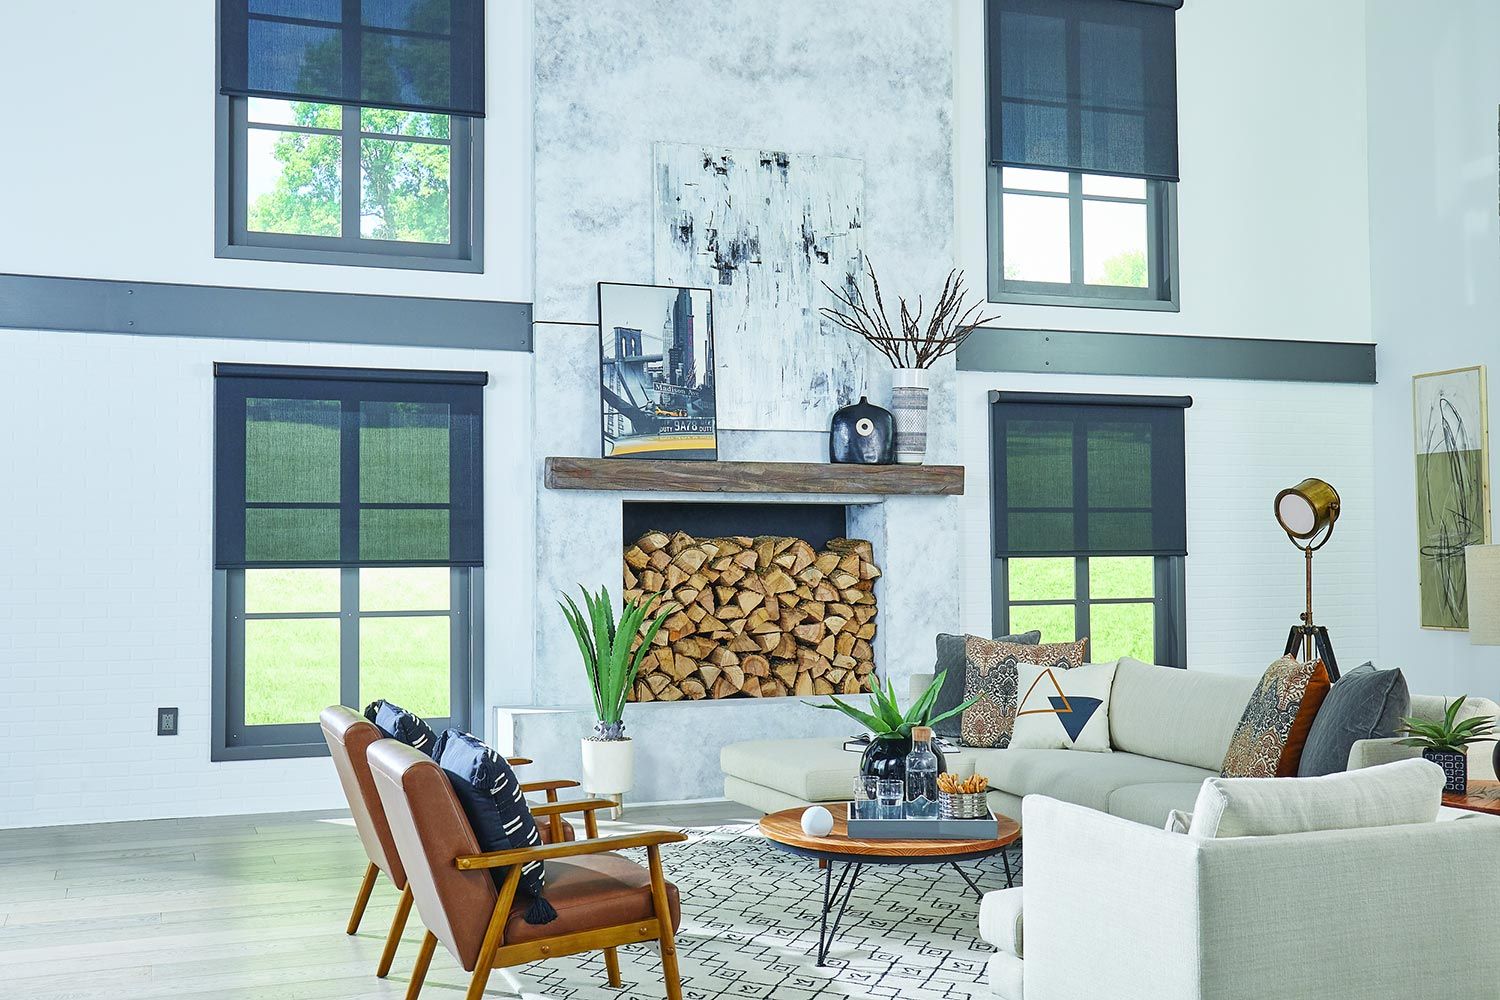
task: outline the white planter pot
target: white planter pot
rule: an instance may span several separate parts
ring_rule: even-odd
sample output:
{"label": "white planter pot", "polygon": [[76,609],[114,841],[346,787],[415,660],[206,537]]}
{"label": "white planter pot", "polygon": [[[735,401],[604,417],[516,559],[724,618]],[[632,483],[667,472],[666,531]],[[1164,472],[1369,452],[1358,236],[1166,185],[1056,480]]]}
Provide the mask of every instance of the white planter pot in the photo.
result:
{"label": "white planter pot", "polygon": [[896,368],[892,374],[892,395],[890,408],[894,416],[895,436],[895,459],[898,464],[920,464],[925,460],[928,408],[928,370],[913,368]]}
{"label": "white planter pot", "polygon": [[605,795],[621,795],[633,788],[634,761],[634,745],[630,739],[611,741],[585,739],[581,740],[583,786],[588,792]]}

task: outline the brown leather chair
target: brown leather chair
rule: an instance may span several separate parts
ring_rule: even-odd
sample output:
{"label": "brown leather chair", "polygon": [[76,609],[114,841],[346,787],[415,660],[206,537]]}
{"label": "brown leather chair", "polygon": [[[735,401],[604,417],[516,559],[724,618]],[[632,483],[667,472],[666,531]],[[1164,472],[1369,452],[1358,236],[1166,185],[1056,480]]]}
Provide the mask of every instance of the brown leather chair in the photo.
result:
{"label": "brown leather chair", "polygon": [[[412,897],[406,873],[394,843],[382,804],[375,790],[367,758],[368,747],[383,737],[381,731],[365,718],[346,706],[336,705],[324,709],[320,715],[321,727],[359,835],[369,861],[346,930],[350,936],[357,932],[379,872],[384,872],[401,894],[376,974],[383,978],[388,974],[412,904]],[[576,835],[574,828],[559,817],[552,817],[548,825],[538,828],[544,841],[572,841]],[[556,802],[558,789],[578,786],[576,781],[546,781],[521,786],[525,792],[545,791],[549,801]],[[531,760],[511,757],[511,764],[528,764]]]}
{"label": "brown leather chair", "polygon": [[[660,845],[687,840],[680,832],[662,831],[598,838],[595,811],[615,807],[611,800],[594,799],[537,806],[532,812],[545,818],[565,812],[583,812],[589,839],[480,854],[476,838],[445,773],[422,753],[389,738],[370,746],[367,759],[421,918],[427,928],[406,996],[407,1000],[416,1000],[439,940],[471,976],[466,1000],[480,1000],[492,970],[602,948],[611,986],[621,987],[616,947],[655,939],[659,942],[668,1000],[682,1000],[673,935],[681,921],[677,887],[665,880],[660,859]],[[553,922],[537,925],[524,921],[527,903],[515,899],[523,863],[546,860],[546,898],[558,914]],[[649,870],[613,851],[641,847],[647,849]],[[498,893],[490,872],[505,868],[504,880]]]}

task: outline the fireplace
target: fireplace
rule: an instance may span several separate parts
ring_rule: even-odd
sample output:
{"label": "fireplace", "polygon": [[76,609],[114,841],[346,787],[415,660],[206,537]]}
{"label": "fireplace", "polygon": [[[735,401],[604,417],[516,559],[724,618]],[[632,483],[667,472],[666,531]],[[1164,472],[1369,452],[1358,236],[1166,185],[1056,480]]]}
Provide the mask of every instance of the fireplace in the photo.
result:
{"label": "fireplace", "polygon": [[631,700],[639,702],[852,694],[868,690],[874,679],[878,566],[870,540],[847,537],[849,514],[844,505],[812,503],[709,503],[627,502],[622,505],[624,583],[627,597],[642,598],[659,592],[675,606],[643,660]]}

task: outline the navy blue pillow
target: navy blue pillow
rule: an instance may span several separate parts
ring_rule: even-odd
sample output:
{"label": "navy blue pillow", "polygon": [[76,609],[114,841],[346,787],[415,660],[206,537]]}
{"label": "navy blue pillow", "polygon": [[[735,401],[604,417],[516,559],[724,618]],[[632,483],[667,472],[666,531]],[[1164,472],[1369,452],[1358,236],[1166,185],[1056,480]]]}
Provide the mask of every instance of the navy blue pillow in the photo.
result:
{"label": "navy blue pillow", "polygon": [[386,735],[435,758],[438,736],[422,718],[382,699],[371,703],[364,711],[364,716]]}
{"label": "navy blue pillow", "polygon": [[[474,736],[449,728],[438,739],[434,759],[447,775],[475,833],[481,851],[487,852],[541,845],[541,838],[517,778],[506,760]],[[545,924],[556,918],[555,910],[542,897],[545,884],[544,865],[539,860],[522,865],[519,889],[534,900],[525,917],[528,923]],[[504,880],[506,869],[492,869],[491,874],[498,888]]]}

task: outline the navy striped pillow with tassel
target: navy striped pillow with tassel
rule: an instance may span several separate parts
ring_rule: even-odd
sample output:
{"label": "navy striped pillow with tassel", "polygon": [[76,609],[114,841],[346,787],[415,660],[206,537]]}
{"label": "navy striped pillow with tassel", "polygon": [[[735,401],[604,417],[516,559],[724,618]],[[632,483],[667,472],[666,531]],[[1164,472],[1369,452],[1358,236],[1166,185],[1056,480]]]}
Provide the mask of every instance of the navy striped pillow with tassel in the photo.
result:
{"label": "navy striped pillow with tassel", "polygon": [[364,711],[364,717],[373,723],[386,737],[395,739],[422,752],[430,757],[434,757],[438,736],[422,718],[382,699],[371,703]]}
{"label": "navy striped pillow with tassel", "polygon": [[[438,738],[434,758],[447,775],[475,833],[481,851],[486,852],[537,846],[543,842],[517,778],[507,761],[477,738],[455,729],[448,729]],[[522,867],[518,891],[532,898],[524,918],[530,924],[546,924],[557,918],[555,910],[543,897],[545,873],[542,861],[531,861]],[[503,882],[507,869],[490,869],[498,888]]]}

